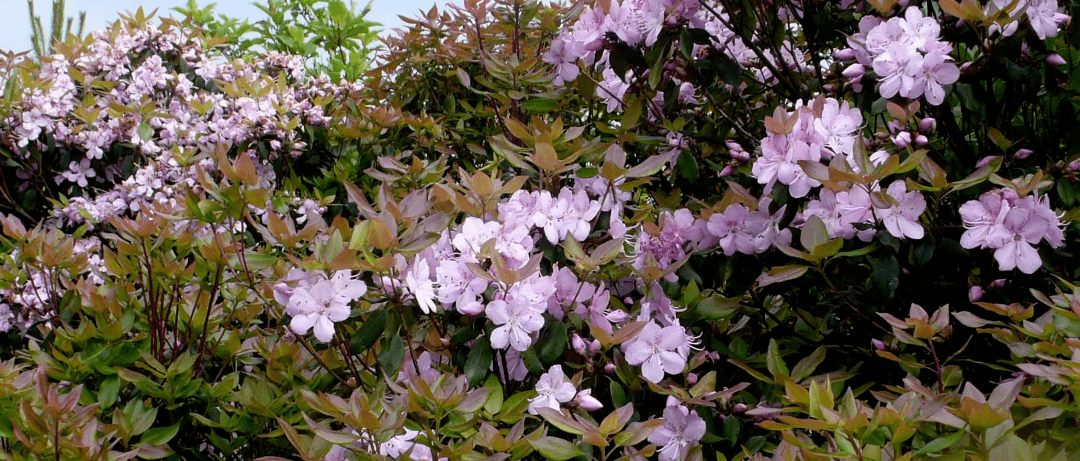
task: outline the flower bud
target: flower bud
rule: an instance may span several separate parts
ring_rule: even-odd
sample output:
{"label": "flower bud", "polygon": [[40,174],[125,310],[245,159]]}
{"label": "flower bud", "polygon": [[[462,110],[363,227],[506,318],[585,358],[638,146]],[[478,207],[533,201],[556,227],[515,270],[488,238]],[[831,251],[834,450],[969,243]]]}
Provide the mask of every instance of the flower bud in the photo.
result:
{"label": "flower bud", "polygon": [[738,143],[732,140],[728,140],[724,142],[726,146],[730,151],[741,151],[743,150],[742,146]]}
{"label": "flower bud", "polygon": [[973,303],[978,301],[983,296],[983,291],[981,287],[976,285],[970,288],[968,293],[969,301]]}
{"label": "flower bud", "polygon": [[695,385],[698,381],[698,377],[696,373],[688,373],[687,378],[687,383],[691,385]]}
{"label": "flower bud", "polygon": [[933,131],[936,127],[936,121],[933,117],[928,117],[922,119],[919,124],[920,131]]}
{"label": "flower bud", "polygon": [[586,389],[577,393],[574,400],[579,406],[581,408],[591,412],[603,408],[603,404],[595,398],[591,396],[591,389]]}
{"label": "flower bud", "polygon": [[836,89],[836,86],[832,84],[826,84],[823,86],[823,90],[827,93],[835,93]]}
{"label": "flower bud", "polygon": [[1016,159],[1024,159],[1030,156],[1033,152],[1032,150],[1024,148],[1021,148],[1016,151],[1014,155],[1015,160]]}
{"label": "flower bud", "polygon": [[992,282],[991,282],[990,286],[994,288],[1000,288],[1004,286],[1007,280],[1003,279],[997,279]]}
{"label": "flower bud", "polygon": [[587,355],[587,346],[583,339],[576,333],[572,335],[571,340],[572,349],[580,355]]}
{"label": "flower bud", "polygon": [[911,136],[910,132],[904,131],[898,134],[892,138],[892,142],[898,147],[903,148],[907,147],[911,142]]}
{"label": "flower bud", "polygon": [[928,138],[924,135],[921,134],[916,136],[914,140],[915,145],[921,147],[926,146],[928,143]]}
{"label": "flower bud", "polygon": [[1062,56],[1056,53],[1054,53],[1047,56],[1046,61],[1049,64],[1057,66],[1063,65],[1067,64],[1067,63]]}
{"label": "flower bud", "polygon": [[851,48],[847,48],[838,50],[833,53],[834,59],[841,61],[848,61],[854,59],[856,55],[855,50]]}
{"label": "flower bud", "polygon": [[1078,160],[1074,160],[1068,164],[1068,169],[1071,171],[1076,171],[1080,170],[1080,159],[1076,159]]}
{"label": "flower bud", "polygon": [[598,340],[594,339],[588,345],[590,354],[594,355],[600,351],[602,347],[601,343]]}
{"label": "flower bud", "polygon": [[604,365],[603,372],[606,374],[610,374],[614,373],[616,368],[614,364],[610,363]]}
{"label": "flower bud", "polygon": [[872,347],[876,350],[885,350],[886,346],[884,342],[878,339],[872,339],[871,343]]}
{"label": "flower bud", "polygon": [[747,409],[747,405],[743,403],[738,403],[732,407],[732,413],[740,414],[745,412]]}
{"label": "flower bud", "polygon": [[842,74],[845,78],[854,80],[855,79],[860,79],[865,73],[865,67],[861,64],[856,63],[850,66],[843,71]]}
{"label": "flower bud", "polygon": [[733,173],[734,169],[731,165],[728,165],[723,168],[719,174],[720,177],[725,177],[729,176]]}

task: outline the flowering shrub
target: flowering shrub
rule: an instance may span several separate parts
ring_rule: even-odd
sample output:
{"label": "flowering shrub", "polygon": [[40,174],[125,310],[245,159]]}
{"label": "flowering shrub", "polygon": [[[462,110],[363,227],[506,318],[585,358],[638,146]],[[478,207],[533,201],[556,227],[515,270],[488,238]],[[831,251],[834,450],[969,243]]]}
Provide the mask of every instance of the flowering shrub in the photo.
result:
{"label": "flowering shrub", "polygon": [[300,56],[240,51],[184,22],[135,15],[39,61],[7,61],[1,113],[5,160],[0,277],[0,459],[524,459],[1070,459],[1078,455],[1075,354],[1080,315],[1074,258],[1079,142],[1073,129],[1077,32],[1057,2],[595,1],[571,7],[509,0],[470,0],[443,13],[433,8],[383,40],[385,48],[362,80],[337,82],[312,74]]}

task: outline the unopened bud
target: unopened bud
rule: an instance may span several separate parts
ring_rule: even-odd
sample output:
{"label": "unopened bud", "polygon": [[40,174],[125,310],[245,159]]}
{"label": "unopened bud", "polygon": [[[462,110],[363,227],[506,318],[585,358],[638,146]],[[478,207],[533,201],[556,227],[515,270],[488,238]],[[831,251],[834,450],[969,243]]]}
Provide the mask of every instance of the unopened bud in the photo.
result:
{"label": "unopened bud", "polygon": [[861,64],[856,63],[850,66],[843,71],[842,74],[845,78],[854,80],[855,79],[860,79],[865,73],[865,67]]}
{"label": "unopened bud", "polygon": [[911,142],[911,136],[910,132],[904,131],[898,134],[892,138],[893,143],[898,147],[903,148],[907,147]]}
{"label": "unopened bud", "polygon": [[970,288],[968,293],[969,301],[973,303],[978,301],[982,297],[983,293],[983,289],[979,286],[975,285]]}
{"label": "unopened bud", "polygon": [[884,342],[878,339],[872,339],[871,343],[872,347],[876,350],[885,350],[886,346]]}
{"label": "unopened bud", "polygon": [[595,398],[591,396],[591,389],[586,389],[577,393],[574,400],[578,403],[579,407],[588,411],[595,411],[603,408],[603,404]]}
{"label": "unopened bud", "polygon": [[1006,279],[997,279],[992,282],[991,282],[990,286],[994,288],[999,288],[1003,287],[1006,283]]}
{"label": "unopened bud", "polygon": [[587,355],[587,345],[581,337],[575,333],[572,335],[571,340],[572,349],[580,355]]}
{"label": "unopened bud", "polygon": [[734,172],[734,168],[730,165],[728,165],[723,168],[719,174],[720,177],[725,177],[729,176]]}
{"label": "unopened bud", "polygon": [[724,142],[726,146],[730,151],[741,151],[743,150],[742,146],[738,143],[732,140],[728,140]]}
{"label": "unopened bud", "polygon": [[732,413],[740,414],[745,412],[747,409],[747,405],[743,403],[738,403],[732,407]]}
{"label": "unopened bud", "polygon": [[933,131],[936,127],[936,119],[931,117],[927,117],[922,119],[919,124],[920,131]]}
{"label": "unopened bud", "polygon": [[827,93],[835,93],[836,89],[836,86],[832,84],[826,84],[823,86],[823,90]]}
{"label": "unopened bud", "polygon": [[929,142],[927,137],[921,134],[916,136],[914,140],[915,145],[921,147],[926,146]]}
{"label": "unopened bud", "polygon": [[1052,65],[1058,66],[1067,64],[1064,58],[1060,55],[1056,53],[1053,53],[1046,57],[1046,62]]}
{"label": "unopened bud", "polygon": [[606,374],[610,374],[614,373],[616,368],[614,364],[610,363],[604,365],[603,372]]}
{"label": "unopened bud", "polygon": [[696,373],[688,373],[687,378],[687,383],[691,385],[695,385],[698,381],[698,377]]}
{"label": "unopened bud", "polygon": [[595,354],[600,351],[602,346],[600,342],[598,340],[594,339],[588,345],[590,354]]}
{"label": "unopened bud", "polygon": [[1068,169],[1071,171],[1076,171],[1080,170],[1080,159],[1078,159],[1071,161],[1068,165]]}
{"label": "unopened bud", "polygon": [[1016,159],[1024,159],[1032,155],[1033,151],[1029,149],[1023,148],[1016,150],[1014,157]]}
{"label": "unopened bud", "polygon": [[846,61],[854,59],[856,55],[855,50],[851,48],[846,48],[844,49],[838,50],[833,53],[833,57],[838,60],[842,61]]}

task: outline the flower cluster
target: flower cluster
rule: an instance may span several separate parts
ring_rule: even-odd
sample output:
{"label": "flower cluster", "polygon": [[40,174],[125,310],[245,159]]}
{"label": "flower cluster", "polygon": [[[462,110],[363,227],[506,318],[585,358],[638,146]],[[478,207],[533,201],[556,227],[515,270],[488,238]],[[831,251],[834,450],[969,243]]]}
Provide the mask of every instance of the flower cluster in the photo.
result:
{"label": "flower cluster", "polygon": [[1061,12],[1061,8],[1056,0],[991,0],[984,5],[983,11],[986,16],[991,17],[1004,11],[1009,20],[1003,24],[996,22],[992,23],[990,28],[991,32],[998,32],[1007,37],[1012,35],[1018,30],[1021,16],[1026,16],[1031,27],[1041,41],[1056,36],[1061,25],[1069,20],[1069,16]]}
{"label": "flower cluster", "polygon": [[[824,222],[830,238],[839,238],[850,239],[856,237],[863,241],[870,241],[876,233],[874,227],[879,221],[893,237],[900,238],[921,239],[924,235],[924,230],[919,222],[919,218],[926,208],[926,200],[919,191],[908,191],[904,181],[898,180],[892,182],[883,194],[876,182],[871,188],[857,187],[838,192],[825,188],[820,191],[819,198],[810,201],[803,212],[804,217],[817,216]],[[879,200],[875,201],[870,194],[877,194]]]}
{"label": "flower cluster", "polygon": [[960,213],[966,230],[960,242],[965,249],[986,248],[995,250],[994,256],[1001,271],[1017,268],[1028,274],[1034,273],[1043,263],[1034,246],[1044,240],[1056,249],[1064,244],[1064,237],[1059,217],[1050,206],[1047,196],[1040,199],[1036,194],[1019,197],[1015,189],[994,189],[984,194],[977,200],[968,201],[961,206]]}
{"label": "flower cluster", "polygon": [[883,98],[892,98],[898,94],[903,98],[914,99],[924,96],[931,105],[940,105],[944,100],[944,86],[956,82],[960,74],[950,55],[952,44],[940,40],[940,26],[933,17],[924,17],[919,7],[911,6],[906,11],[904,17],[893,17],[886,21],[874,16],[866,16],[860,21],[859,32],[849,37],[848,41],[858,62],[845,70],[845,76],[859,79],[865,69],[872,68],[880,80],[879,92]]}
{"label": "flower cluster", "polygon": [[587,389],[578,391],[573,383],[567,380],[561,365],[553,365],[547,372],[541,375],[535,387],[537,396],[529,400],[528,410],[530,414],[537,415],[540,408],[550,408],[558,411],[562,405],[573,401],[588,411],[594,411],[602,408],[602,404],[591,395],[591,390]]}
{"label": "flower cluster", "polygon": [[[172,25],[159,27],[127,25],[121,28],[94,31],[89,47],[42,58],[41,65],[25,74],[21,96],[0,126],[0,136],[17,155],[16,162],[27,187],[54,181],[72,201],[55,213],[64,223],[96,222],[153,204],[176,201],[175,185],[193,186],[197,174],[190,159],[201,153],[214,153],[219,146],[248,148],[260,144],[271,159],[282,154],[298,157],[306,146],[300,127],[326,127],[330,122],[325,110],[328,102],[354,91],[355,84],[334,85],[325,77],[304,81],[304,59],[272,52],[248,62],[225,60],[210,53],[197,32]],[[50,177],[40,177],[40,159],[31,153],[47,150],[53,144],[71,158]],[[276,85],[274,78],[293,79],[296,85]],[[214,165],[204,161],[202,167]]]}
{"label": "flower cluster", "polygon": [[779,109],[772,119],[779,125],[766,124],[770,134],[761,142],[761,155],[753,164],[752,175],[761,184],[766,185],[766,191],[770,190],[776,182],[789,186],[791,196],[801,198],[821,183],[806,174],[797,162],[804,161],[816,162],[830,159],[837,155],[844,156],[854,168],[858,168],[853,158],[853,149],[863,117],[858,109],[850,107],[848,103],[829,98],[819,98],[808,104],[798,103],[794,111],[788,112]]}
{"label": "flower cluster", "polygon": [[[286,311],[292,318],[290,326],[294,334],[303,335],[314,327],[314,334],[321,342],[330,342],[334,335],[334,323],[344,320],[350,315],[350,304],[364,295],[368,288],[363,281],[354,279],[352,271],[336,271],[329,280],[323,272],[307,272],[294,268],[274,288],[275,299],[286,307]],[[290,286],[290,281],[296,285]]]}

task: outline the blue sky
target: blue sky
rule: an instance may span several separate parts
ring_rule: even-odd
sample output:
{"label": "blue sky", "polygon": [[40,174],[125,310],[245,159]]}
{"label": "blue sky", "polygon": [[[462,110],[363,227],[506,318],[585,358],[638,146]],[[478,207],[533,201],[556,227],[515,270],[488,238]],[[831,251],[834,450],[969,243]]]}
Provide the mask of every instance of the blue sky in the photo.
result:
{"label": "blue sky", "polygon": [[[68,13],[73,16],[79,11],[87,11],[86,32],[106,26],[117,19],[122,12],[135,10],[141,6],[148,11],[158,8],[160,14],[177,14],[170,9],[186,4],[186,0],[66,0]],[[26,0],[0,0],[0,50],[12,50],[19,51],[28,50],[31,46],[28,6]],[[434,4],[446,4],[447,0],[374,0],[368,19],[384,24],[386,30],[403,25],[397,15],[415,16],[420,9],[427,10]],[[200,0],[198,4],[203,5],[213,2],[217,4],[215,10],[220,13],[253,21],[260,19],[263,14],[248,0]],[[48,23],[51,12],[51,0],[35,0],[36,13],[43,18],[43,22]],[[362,6],[366,0],[358,0],[357,4]]]}

